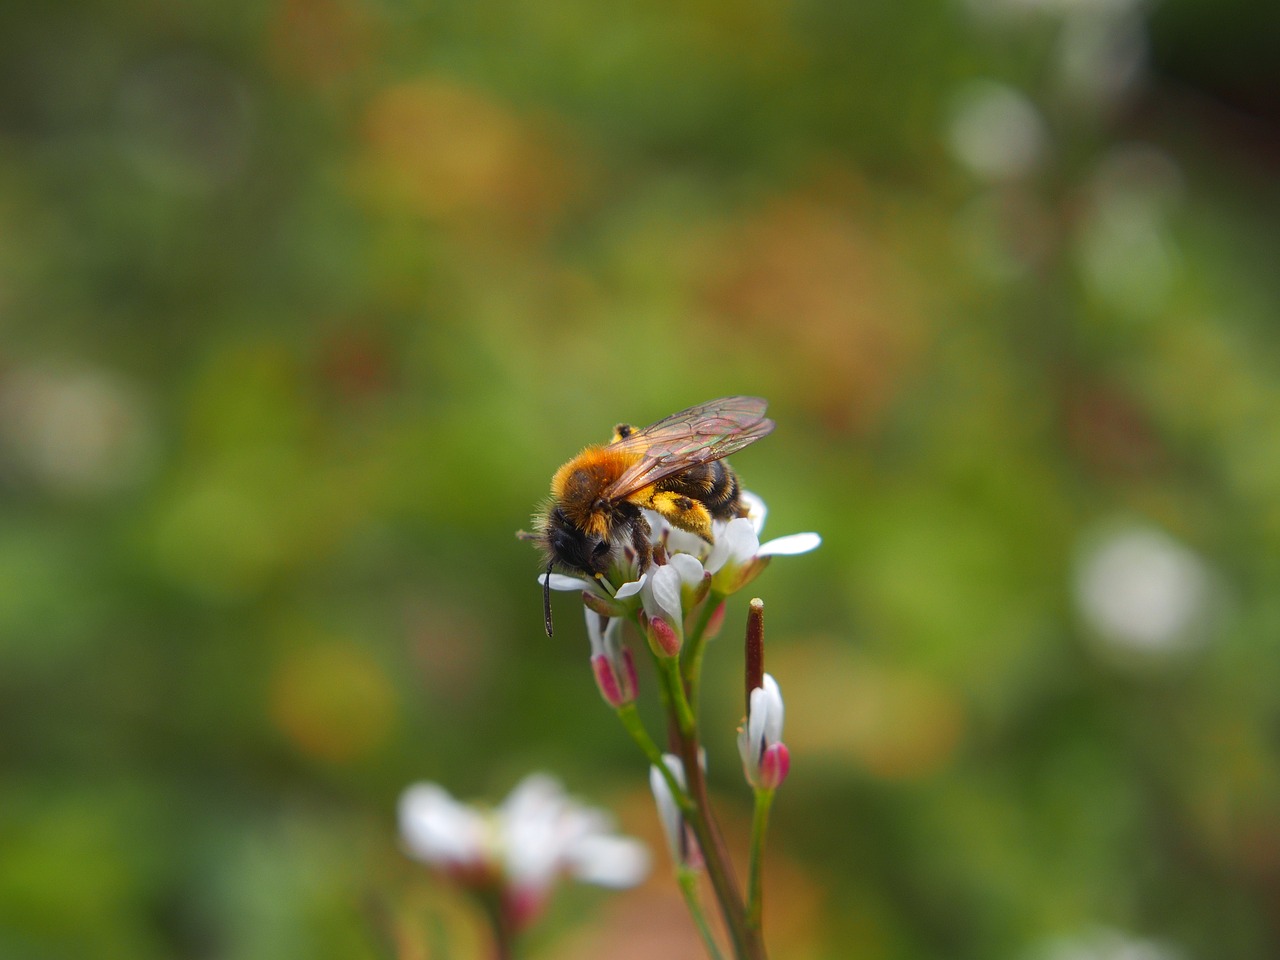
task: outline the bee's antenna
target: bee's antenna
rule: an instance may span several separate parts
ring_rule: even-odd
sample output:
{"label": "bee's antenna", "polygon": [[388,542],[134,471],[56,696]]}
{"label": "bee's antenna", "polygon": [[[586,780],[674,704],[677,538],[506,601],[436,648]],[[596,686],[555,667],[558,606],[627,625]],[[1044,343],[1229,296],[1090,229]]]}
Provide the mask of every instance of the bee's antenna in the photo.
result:
{"label": "bee's antenna", "polygon": [[544,581],[544,616],[546,633],[548,637],[553,637],[553,624],[549,582],[553,567],[553,563],[549,561]]}

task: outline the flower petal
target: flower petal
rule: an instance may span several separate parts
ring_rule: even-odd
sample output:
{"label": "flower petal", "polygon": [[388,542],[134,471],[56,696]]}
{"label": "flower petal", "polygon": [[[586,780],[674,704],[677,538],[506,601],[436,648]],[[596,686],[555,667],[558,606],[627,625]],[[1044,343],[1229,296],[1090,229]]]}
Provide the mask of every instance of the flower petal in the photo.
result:
{"label": "flower petal", "polygon": [[701,558],[707,553],[709,546],[706,540],[693,533],[676,528],[671,528],[666,539],[666,548],[669,556],[689,555],[695,558]]}
{"label": "flower petal", "polygon": [[572,846],[566,858],[570,872],[579,880],[601,886],[616,888],[624,888],[636,885],[647,876],[650,866],[650,855],[645,845],[631,838],[600,834],[592,834],[582,838]]}
{"label": "flower petal", "polygon": [[614,594],[615,599],[620,600],[626,599],[640,592],[647,581],[649,574],[647,571],[636,580],[627,582],[621,585]]}
{"label": "flower petal", "polygon": [[704,573],[703,565],[696,557],[685,554],[675,554],[670,557],[667,566],[676,570],[682,583],[688,586],[696,586],[701,583]]}
{"label": "flower petal", "polygon": [[809,552],[817,548],[822,542],[820,535],[813,532],[806,532],[779,537],[765,543],[756,552],[756,556],[794,555]]}
{"label": "flower petal", "polygon": [[768,512],[766,504],[758,495],[746,490],[740,490],[740,500],[747,510],[747,516],[758,536],[763,529]]}
{"label": "flower petal", "polygon": [[737,518],[730,522],[718,537],[704,565],[707,571],[715,574],[728,564],[740,564],[754,556],[759,547],[758,536],[749,518]]}
{"label": "flower petal", "polygon": [[594,586],[592,580],[557,573],[545,574],[538,575],[537,582],[541,585],[546,584],[553,591],[581,591],[585,588],[589,589]]}
{"label": "flower petal", "polygon": [[[684,860],[684,820],[677,802],[664,776],[656,766],[650,766],[650,785],[670,852],[674,861],[681,864]],[[680,758],[673,754],[663,754],[663,762],[681,788],[686,788],[685,772]]]}
{"label": "flower petal", "polygon": [[415,858],[438,866],[456,866],[482,863],[490,853],[486,840],[489,832],[487,822],[476,810],[454,799],[445,789],[434,783],[424,782],[409,786],[401,795],[398,812],[401,835],[408,852]]}
{"label": "flower petal", "polygon": [[601,615],[589,607],[584,607],[584,612],[592,654],[598,654],[611,653],[617,649],[618,637],[622,624],[621,618],[609,618],[602,621]]}
{"label": "flower petal", "polygon": [[[778,684],[771,674],[765,673],[763,677],[762,696],[761,700],[765,715],[764,735],[770,744],[781,741],[785,714],[785,707]],[[753,706],[755,700],[753,691]]]}
{"label": "flower petal", "polygon": [[643,598],[645,611],[651,617],[663,617],[673,626],[679,625],[683,619],[680,588],[681,580],[679,570],[668,564],[659,567],[651,573]]}

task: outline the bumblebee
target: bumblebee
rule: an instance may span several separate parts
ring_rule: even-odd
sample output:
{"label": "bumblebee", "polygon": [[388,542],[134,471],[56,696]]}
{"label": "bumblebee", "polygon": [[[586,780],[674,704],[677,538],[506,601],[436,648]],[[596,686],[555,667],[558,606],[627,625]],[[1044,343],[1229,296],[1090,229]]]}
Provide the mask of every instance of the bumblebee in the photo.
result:
{"label": "bumblebee", "polygon": [[[552,498],[535,521],[535,533],[523,535],[543,549],[548,577],[557,568],[602,579],[618,552],[632,547],[642,572],[652,563],[651,529],[641,510],[652,509],[675,526],[713,542],[712,519],[726,520],[745,515],[738,478],[723,459],[769,434],[776,424],[764,416],[767,403],[762,398],[736,396],[713,400],[678,412],[641,429],[619,423],[609,444],[588,446],[556,472],[551,482]],[[547,635],[552,635],[550,588],[544,580],[544,612]]]}

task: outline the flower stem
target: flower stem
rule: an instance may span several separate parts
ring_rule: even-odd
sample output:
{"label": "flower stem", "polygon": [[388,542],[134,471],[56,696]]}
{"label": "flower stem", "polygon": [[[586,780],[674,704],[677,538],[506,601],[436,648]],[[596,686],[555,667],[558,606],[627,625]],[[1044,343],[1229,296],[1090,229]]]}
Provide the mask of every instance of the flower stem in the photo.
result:
{"label": "flower stem", "polygon": [[760,788],[755,790],[755,795],[749,863],[747,906],[747,926],[758,934],[762,927],[762,884],[764,849],[769,815],[774,794],[774,789]]}
{"label": "flower stem", "polygon": [[515,936],[502,902],[501,893],[494,892],[480,899],[492,933],[493,960],[512,960],[516,957],[515,946]]}
{"label": "flower stem", "polygon": [[683,814],[688,818],[693,812],[693,805],[688,793],[679,783],[663,759],[661,751],[644,726],[634,703],[630,703],[618,708],[616,712],[624,727],[652,765],[659,770]]}
{"label": "flower stem", "polygon": [[682,865],[677,868],[677,880],[687,906],[708,953],[712,960],[723,960],[719,950],[702,906],[702,902],[697,889],[698,873],[695,869]]}
{"label": "flower stem", "polygon": [[709,878],[714,890],[738,960],[765,960],[765,952],[760,930],[748,927],[745,907],[724,842],[711,810],[705,780],[700,761],[700,750],[695,721],[686,698],[678,664],[674,659],[659,659],[659,668],[665,682],[677,740],[693,807],[689,820],[702,852]]}
{"label": "flower stem", "polygon": [[725,598],[722,594],[711,592],[706,596],[698,613],[697,619],[688,634],[681,656],[680,670],[687,698],[693,712],[696,718],[699,708],[699,689],[702,661],[706,646],[706,630],[716,611]]}

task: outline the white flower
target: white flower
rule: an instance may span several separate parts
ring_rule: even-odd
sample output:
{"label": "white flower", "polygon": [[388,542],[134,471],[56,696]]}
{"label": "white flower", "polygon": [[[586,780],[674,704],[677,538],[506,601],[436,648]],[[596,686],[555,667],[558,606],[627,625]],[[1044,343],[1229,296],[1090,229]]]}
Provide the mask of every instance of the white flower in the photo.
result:
{"label": "white flower", "polygon": [[407,788],[400,798],[399,811],[401,836],[410,855],[453,874],[482,872],[494,862],[493,852],[498,845],[491,820],[479,811],[455,800],[446,790],[434,783],[424,782]]}
{"label": "white flower", "polygon": [[757,529],[750,518],[739,518],[730,522],[718,538],[705,562],[706,570],[712,574],[712,591],[725,595],[733,593],[750,583],[765,567],[772,556],[801,554],[816,549],[821,543],[821,537],[816,533],[810,532],[787,535],[761,544]]}
{"label": "white flower", "polygon": [[538,582],[555,591],[580,591],[586,606],[609,618],[629,617],[642,608],[647,618],[659,617],[675,637],[659,641],[659,648],[673,646],[676,651],[682,641],[683,617],[709,590],[727,597],[752,581],[774,556],[802,554],[818,548],[822,537],[812,532],[793,534],[761,543],[759,538],[768,510],[762,499],[748,491],[741,491],[741,501],[747,512],[746,517],[712,521],[714,544],[673,526],[655,511],[644,510],[654,547],[666,553],[667,563],[653,565],[641,574],[632,550],[611,568],[607,585],[593,578],[555,573],[539,575]]}
{"label": "white flower", "polygon": [[584,607],[589,639],[591,644],[591,663],[600,692],[606,701],[616,709],[635,700],[638,686],[637,674],[631,652],[621,640],[622,619],[604,617],[589,607]]}
{"label": "white flower", "polygon": [[762,686],[751,690],[747,721],[738,733],[738,746],[746,778],[752,786],[764,789],[776,789],[789,773],[789,753],[782,739],[785,710],[779,687],[771,674],[764,673]]}
{"label": "white flower", "polygon": [[649,571],[639,582],[639,591],[648,627],[649,638],[659,655],[671,656],[678,653],[683,642],[683,625],[686,611],[693,609],[705,596],[710,584],[699,559],[687,554],[677,554],[668,558],[668,562]]}
{"label": "white flower", "polygon": [[639,600],[635,599],[640,592],[647,574],[636,574],[633,566],[628,572],[609,580],[610,585],[618,578],[622,581],[616,589],[594,578],[556,573],[538,575],[537,582],[555,592],[580,592],[584,602],[588,607],[607,617],[625,617],[639,607]]}
{"label": "white flower", "polygon": [[[656,765],[650,767],[650,784],[659,817],[673,861],[678,864],[693,866],[698,864],[697,844],[692,840],[688,826],[666,778]],[[666,753],[662,758],[665,766],[682,790],[688,789],[685,772],[681,759],[674,754]]]}
{"label": "white flower", "polygon": [[638,883],[648,873],[648,853],[638,841],[612,834],[610,818],[604,811],[587,806],[568,796],[555,778],[545,774],[532,774],[519,783],[497,809],[477,808],[458,802],[436,783],[419,783],[405,790],[399,804],[400,831],[408,854],[439,869],[475,888],[499,887],[513,928],[524,926],[537,914],[558,877],[564,873],[585,882],[612,887],[626,887]]}
{"label": "white flower", "polygon": [[788,535],[761,544],[759,539],[768,511],[764,501],[745,489],[739,496],[748,513],[745,517],[712,521],[714,544],[710,544],[693,534],[673,527],[659,515],[650,511],[644,512],[655,532],[655,541],[664,544],[670,558],[686,554],[699,560],[705,572],[712,574],[711,590],[722,595],[729,595],[742,588],[759,574],[772,556],[801,554],[817,548],[821,543],[821,536],[811,532]]}

